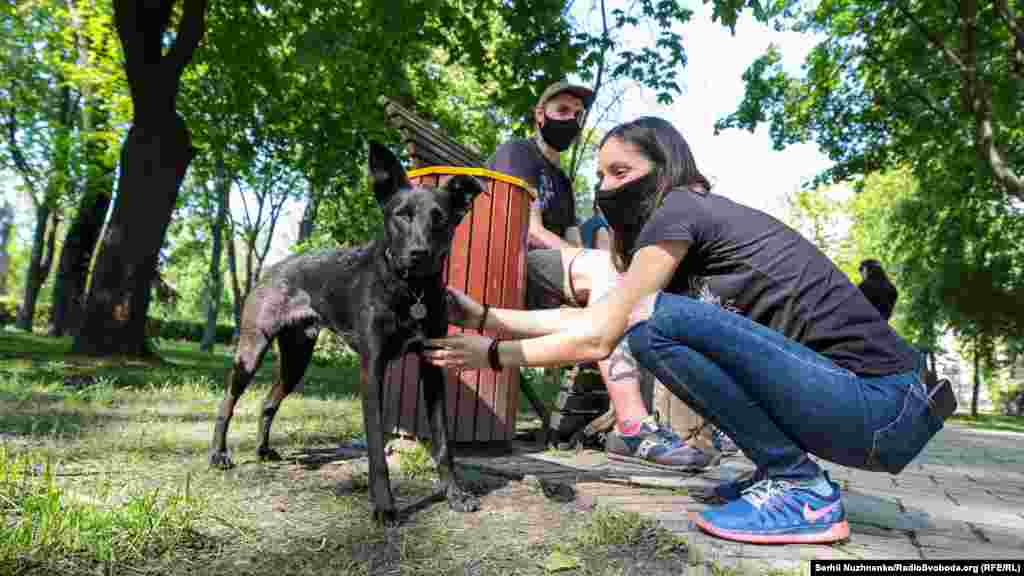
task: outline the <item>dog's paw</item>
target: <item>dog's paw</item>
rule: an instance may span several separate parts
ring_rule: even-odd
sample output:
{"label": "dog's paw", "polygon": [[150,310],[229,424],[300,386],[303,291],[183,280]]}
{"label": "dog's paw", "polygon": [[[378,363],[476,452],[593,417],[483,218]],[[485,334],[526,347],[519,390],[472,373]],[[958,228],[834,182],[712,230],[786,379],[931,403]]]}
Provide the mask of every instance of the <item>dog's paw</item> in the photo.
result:
{"label": "dog's paw", "polygon": [[474,512],[479,510],[481,506],[481,500],[473,494],[452,483],[448,487],[446,491],[446,496],[450,509],[459,512]]}
{"label": "dog's paw", "polygon": [[257,451],[257,455],[260,461],[278,462],[282,460],[281,455],[276,451],[270,448],[259,448]]}
{"label": "dog's paw", "polygon": [[234,467],[234,463],[232,461],[228,452],[226,451],[212,451],[209,455],[209,462],[211,467],[226,470]]}

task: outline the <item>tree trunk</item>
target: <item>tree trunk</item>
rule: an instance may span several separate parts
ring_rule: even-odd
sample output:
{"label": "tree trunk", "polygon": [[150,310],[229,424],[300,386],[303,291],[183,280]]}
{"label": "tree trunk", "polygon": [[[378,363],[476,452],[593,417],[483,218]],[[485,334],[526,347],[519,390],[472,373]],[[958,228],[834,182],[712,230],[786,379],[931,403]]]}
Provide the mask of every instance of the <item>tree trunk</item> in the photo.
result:
{"label": "tree trunk", "polygon": [[[66,234],[55,280],[50,335],[56,337],[76,334],[82,323],[85,295],[89,269],[112,199],[113,175],[114,166],[108,166],[104,160],[104,151],[99,143],[91,138],[86,146],[87,175],[84,194],[79,204],[78,211]],[[87,134],[94,129],[93,115],[99,114],[98,110],[87,108],[83,115],[83,131]]]}
{"label": "tree trunk", "polygon": [[223,288],[223,280],[220,262],[223,245],[222,239],[224,226],[227,218],[230,187],[230,181],[227,177],[222,158],[218,158],[216,170],[217,176],[216,184],[217,206],[217,213],[211,227],[212,239],[212,248],[209,275],[207,280],[209,298],[207,306],[207,317],[200,349],[207,352],[212,352],[216,339],[216,331],[219,306]]}
{"label": "tree trunk", "polygon": [[312,235],[315,229],[315,220],[318,212],[319,196],[319,192],[315,188],[310,190],[310,198],[304,210],[302,218],[300,222],[297,243],[301,243],[309,239]]}
{"label": "tree trunk", "polygon": [[168,117],[148,125],[137,124],[131,128],[124,144],[117,199],[97,260],[87,302],[84,322],[72,345],[75,352],[101,356],[115,354],[144,356],[150,353],[145,343],[145,324],[158,257],[185,171],[194,154],[184,122],[175,112]]}
{"label": "tree trunk", "polygon": [[114,20],[123,48],[125,69],[134,109],[133,124],[123,146],[116,202],[100,248],[89,289],[84,320],[72,346],[74,352],[100,356],[116,354],[145,357],[151,353],[146,342],[145,324],[158,257],[185,173],[195,153],[184,119],[175,110],[181,76],[205,31],[206,0],[186,0],[173,43],[166,53],[163,47],[175,0],[154,0],[142,3],[131,0],[114,0]]}
{"label": "tree trunk", "polygon": [[10,204],[5,201],[0,207],[0,296],[6,295],[7,291],[7,278],[10,268],[9,241],[13,228],[14,211]]}
{"label": "tree trunk", "polygon": [[27,270],[22,304],[18,311],[16,322],[16,328],[31,332],[34,318],[36,305],[39,291],[49,273],[55,248],[56,238],[57,219],[56,214],[47,203],[40,203],[36,209],[36,227],[33,239],[33,245]]}
{"label": "tree trunk", "polygon": [[[116,167],[107,158],[108,148],[97,136],[97,132],[109,128],[109,114],[100,99],[95,98],[91,87],[87,84],[81,87],[82,100],[85,104],[81,109],[81,133],[84,141],[85,185],[75,218],[67,230],[55,279],[52,304],[50,335],[56,337],[77,333],[82,319],[89,268],[112,200],[113,172]],[[78,34],[76,42],[78,64],[83,67],[90,66],[90,54],[87,37]],[[67,0],[68,9],[74,29],[81,30],[82,24],[76,0]]]}
{"label": "tree trunk", "polygon": [[974,380],[971,405],[971,413],[972,417],[977,417],[978,413],[978,406],[980,390],[982,380],[981,375],[981,351],[976,338],[975,343],[974,366]]}
{"label": "tree trunk", "polygon": [[240,330],[241,324],[241,310],[243,302],[243,297],[238,279],[237,260],[234,230],[233,225],[230,225],[227,243],[227,250],[229,273],[231,281],[232,294],[233,298],[233,313],[236,333]]}

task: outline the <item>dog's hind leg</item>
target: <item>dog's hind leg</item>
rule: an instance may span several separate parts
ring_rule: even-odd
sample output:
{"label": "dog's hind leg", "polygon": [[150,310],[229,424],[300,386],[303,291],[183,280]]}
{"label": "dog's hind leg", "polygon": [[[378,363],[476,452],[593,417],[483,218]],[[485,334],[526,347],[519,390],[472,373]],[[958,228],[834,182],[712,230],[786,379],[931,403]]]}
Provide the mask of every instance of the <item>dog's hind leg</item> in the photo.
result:
{"label": "dog's hind leg", "polygon": [[463,512],[471,512],[480,509],[480,500],[459,486],[459,482],[455,471],[452,447],[447,436],[446,381],[444,371],[440,368],[421,360],[420,369],[422,388],[431,431],[432,455],[437,465],[440,479],[440,489],[452,510]]}
{"label": "dog's hind leg", "polygon": [[257,455],[262,460],[278,461],[282,458],[278,453],[269,447],[269,434],[275,416],[283,399],[293,391],[300,381],[312,357],[316,342],[315,330],[308,330],[302,326],[293,326],[284,329],[278,334],[277,339],[280,356],[276,381],[262,405],[259,426]]}
{"label": "dog's hind leg", "polygon": [[226,444],[226,436],[237,401],[251,381],[269,346],[270,341],[263,331],[254,327],[246,327],[244,322],[232,367],[228,375],[225,396],[219,408],[210,448],[209,459],[211,466],[227,469],[233,466]]}

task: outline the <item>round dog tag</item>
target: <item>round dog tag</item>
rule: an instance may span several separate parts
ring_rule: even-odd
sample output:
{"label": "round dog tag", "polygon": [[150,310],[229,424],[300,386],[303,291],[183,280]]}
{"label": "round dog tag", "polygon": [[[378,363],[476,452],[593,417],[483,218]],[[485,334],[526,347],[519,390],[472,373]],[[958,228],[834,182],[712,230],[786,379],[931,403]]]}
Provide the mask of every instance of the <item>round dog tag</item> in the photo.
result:
{"label": "round dog tag", "polygon": [[423,320],[427,315],[427,309],[425,305],[421,302],[416,302],[410,309],[410,313],[413,319],[418,320]]}

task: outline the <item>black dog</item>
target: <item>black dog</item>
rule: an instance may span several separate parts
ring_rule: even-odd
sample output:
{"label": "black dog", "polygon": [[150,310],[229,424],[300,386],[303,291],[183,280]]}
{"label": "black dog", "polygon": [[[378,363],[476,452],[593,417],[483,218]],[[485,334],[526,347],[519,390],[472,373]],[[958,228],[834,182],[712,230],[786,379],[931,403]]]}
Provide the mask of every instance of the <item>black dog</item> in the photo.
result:
{"label": "black dog", "polygon": [[858,287],[867,298],[876,308],[887,322],[890,319],[898,296],[898,290],[890,281],[880,262],[874,259],[868,259],[861,262],[859,271],[863,279]]}
{"label": "black dog", "polygon": [[[292,256],[269,269],[245,301],[241,322],[240,338],[213,435],[209,458],[212,466],[227,468],[233,466],[226,447],[226,434],[236,402],[251,380],[271,342],[277,338],[280,356],[278,378],[261,408],[258,457],[277,461],[281,457],[269,447],[269,432],[280,403],[298,384],[309,363],[320,327],[331,329],[360,354],[363,411],[369,458],[369,489],[376,519],[390,521],[397,519],[385,457],[381,394],[387,364],[408,350],[422,349],[422,339],[442,337],[447,332],[446,291],[442,273],[456,227],[484,187],[471,176],[453,176],[443,188],[431,189],[412,186],[396,157],[381,145],[370,143],[370,163],[375,197],[384,214],[384,233],[365,246]],[[445,496],[451,508],[461,512],[479,509],[479,500],[460,488],[455,477],[452,452],[447,439],[446,382],[443,370],[423,361],[420,371],[431,430],[433,455],[441,477],[440,490],[429,499]]]}

